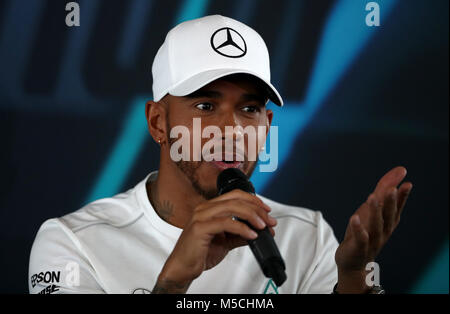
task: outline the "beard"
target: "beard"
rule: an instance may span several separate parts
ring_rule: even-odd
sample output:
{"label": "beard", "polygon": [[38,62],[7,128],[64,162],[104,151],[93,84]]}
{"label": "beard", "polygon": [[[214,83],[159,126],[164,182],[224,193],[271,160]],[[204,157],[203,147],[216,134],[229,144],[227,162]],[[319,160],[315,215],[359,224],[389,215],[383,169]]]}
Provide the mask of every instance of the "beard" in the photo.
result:
{"label": "beard", "polygon": [[[203,187],[200,181],[199,177],[197,173],[197,169],[202,165],[203,161],[198,161],[194,162],[190,161],[184,161],[182,160],[175,163],[179,170],[186,176],[197,193],[203,197],[204,199],[209,200],[214,198],[218,196],[217,186],[214,186],[209,188]],[[257,164],[255,160],[255,162],[244,161],[244,165],[243,169],[245,174],[250,178]]]}
{"label": "beard", "polygon": [[200,161],[195,162],[191,162],[180,160],[182,161],[175,162],[176,165],[181,172],[183,172],[197,193],[207,200],[209,200],[217,196],[217,189],[213,187],[214,188],[205,188],[201,185],[199,177],[197,174],[197,169],[201,166],[202,162]]}

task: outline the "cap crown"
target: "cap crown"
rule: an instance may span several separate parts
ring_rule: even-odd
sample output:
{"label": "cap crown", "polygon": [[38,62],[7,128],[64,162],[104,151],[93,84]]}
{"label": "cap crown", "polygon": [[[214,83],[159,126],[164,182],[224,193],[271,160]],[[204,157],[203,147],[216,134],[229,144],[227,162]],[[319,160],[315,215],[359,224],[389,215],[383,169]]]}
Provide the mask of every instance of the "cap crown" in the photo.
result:
{"label": "cap crown", "polygon": [[153,84],[153,94],[156,101],[160,99],[173,88],[198,74],[206,71],[222,69],[239,69],[255,75],[270,83],[270,67],[269,54],[265,43],[261,36],[254,30],[246,25],[233,19],[219,15],[212,15],[201,18],[184,22],[178,25],[169,31],[163,44],[158,51],[152,66]]}

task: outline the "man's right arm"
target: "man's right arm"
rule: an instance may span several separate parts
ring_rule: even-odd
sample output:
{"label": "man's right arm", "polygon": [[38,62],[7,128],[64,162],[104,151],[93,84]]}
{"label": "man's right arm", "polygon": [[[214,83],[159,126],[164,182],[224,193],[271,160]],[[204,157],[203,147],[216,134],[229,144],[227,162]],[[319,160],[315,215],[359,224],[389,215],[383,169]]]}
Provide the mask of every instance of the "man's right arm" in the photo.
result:
{"label": "man's right arm", "polygon": [[[200,276],[203,271],[213,268],[223,260],[230,250],[237,247],[247,245],[247,241],[257,237],[257,233],[251,229],[261,230],[268,226],[273,236],[274,234],[273,228],[276,224],[276,220],[269,215],[270,208],[257,197],[239,190],[235,190],[208,201],[204,202],[195,209],[190,221],[186,225],[173,250],[162,269],[152,293],[185,293],[194,279]],[[234,217],[247,221],[252,227],[236,219]]]}

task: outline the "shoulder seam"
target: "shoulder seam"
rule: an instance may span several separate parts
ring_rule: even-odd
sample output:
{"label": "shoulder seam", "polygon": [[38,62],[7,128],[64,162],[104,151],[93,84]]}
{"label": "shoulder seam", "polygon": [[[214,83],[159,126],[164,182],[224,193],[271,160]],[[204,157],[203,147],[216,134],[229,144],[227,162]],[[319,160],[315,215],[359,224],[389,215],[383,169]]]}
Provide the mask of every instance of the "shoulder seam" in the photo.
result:
{"label": "shoulder seam", "polygon": [[121,225],[112,225],[107,222],[102,221],[98,221],[85,225],[74,228],[72,230],[73,233],[80,231],[95,225],[106,224],[108,224],[115,227],[116,228],[124,228],[134,223],[140,219],[144,214],[142,211],[136,218]]}
{"label": "shoulder seam", "polygon": [[89,255],[86,251],[81,242],[75,234],[73,230],[71,229],[63,222],[58,218],[52,218],[54,219],[49,219],[55,222],[61,230],[69,239],[86,260],[87,260],[94,271],[94,275],[93,273],[94,278],[100,287],[106,292],[105,286],[101,279],[99,278],[98,273],[94,265],[93,264]]}
{"label": "shoulder seam", "polygon": [[277,219],[284,218],[294,218],[304,222],[310,224],[315,227],[317,228],[317,224],[300,217],[293,215],[282,215],[280,216],[275,216],[273,217]]}

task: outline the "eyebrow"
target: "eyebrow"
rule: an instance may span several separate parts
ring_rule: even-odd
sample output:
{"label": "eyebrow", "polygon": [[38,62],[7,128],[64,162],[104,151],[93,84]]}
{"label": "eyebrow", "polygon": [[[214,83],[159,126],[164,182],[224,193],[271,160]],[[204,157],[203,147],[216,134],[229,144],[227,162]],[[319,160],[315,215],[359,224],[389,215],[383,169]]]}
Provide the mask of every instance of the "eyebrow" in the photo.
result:
{"label": "eyebrow", "polygon": [[[183,97],[191,99],[202,98],[222,98],[223,94],[221,92],[212,90],[198,90],[188,95],[187,95]],[[265,105],[268,98],[263,96],[259,94],[255,94],[251,93],[253,94],[243,94],[240,99],[242,101],[248,102],[249,101],[256,101],[261,103]]]}

